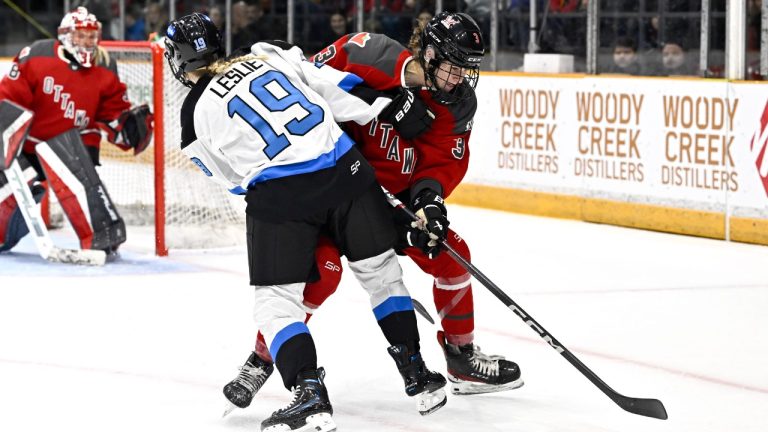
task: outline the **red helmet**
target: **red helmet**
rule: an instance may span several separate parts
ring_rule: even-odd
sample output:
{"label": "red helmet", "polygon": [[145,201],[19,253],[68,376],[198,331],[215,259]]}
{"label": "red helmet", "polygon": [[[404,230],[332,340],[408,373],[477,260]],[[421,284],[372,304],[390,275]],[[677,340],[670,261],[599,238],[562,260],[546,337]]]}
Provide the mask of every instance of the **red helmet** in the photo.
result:
{"label": "red helmet", "polygon": [[[68,13],[64,16],[58,29],[58,38],[62,45],[69,53],[73,55],[76,61],[83,67],[91,67],[98,43],[101,37],[101,31],[102,25],[93,14],[89,13],[85,7],[78,7]],[[96,32],[86,36],[94,40],[89,43],[75,35],[75,32],[82,30]]]}

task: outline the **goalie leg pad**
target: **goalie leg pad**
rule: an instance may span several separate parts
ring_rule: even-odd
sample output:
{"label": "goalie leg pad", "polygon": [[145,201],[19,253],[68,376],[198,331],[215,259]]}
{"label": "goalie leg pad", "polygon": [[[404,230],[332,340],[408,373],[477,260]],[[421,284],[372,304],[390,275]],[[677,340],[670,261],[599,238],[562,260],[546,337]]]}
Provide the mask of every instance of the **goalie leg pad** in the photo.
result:
{"label": "goalie leg pad", "polygon": [[[24,237],[29,233],[29,229],[23,217],[4,174],[0,171],[0,252],[4,252],[12,249]],[[37,184],[31,188],[35,202],[39,203],[42,199],[45,193],[45,188]],[[20,157],[20,162],[26,178],[36,177],[34,170],[30,168],[24,157]]]}
{"label": "goalie leg pad", "polygon": [[94,164],[83,143],[78,132],[74,129],[37,145],[36,150],[46,176],[63,209],[80,240],[81,248],[113,251],[126,240],[125,225],[96,171]]}
{"label": "goalie leg pad", "polygon": [[6,100],[0,102],[0,170],[8,169],[15,158],[19,156],[33,118],[32,112]]}

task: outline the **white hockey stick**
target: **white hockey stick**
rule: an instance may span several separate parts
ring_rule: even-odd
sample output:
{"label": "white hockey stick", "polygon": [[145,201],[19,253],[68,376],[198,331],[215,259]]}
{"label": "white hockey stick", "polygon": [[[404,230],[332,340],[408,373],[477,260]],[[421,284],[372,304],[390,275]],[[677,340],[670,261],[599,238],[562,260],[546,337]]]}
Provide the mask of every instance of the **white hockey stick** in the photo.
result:
{"label": "white hockey stick", "polygon": [[99,266],[104,265],[106,258],[106,252],[98,250],[85,250],[63,249],[56,247],[52,241],[42,218],[39,205],[35,201],[24,177],[18,161],[14,160],[9,168],[4,172],[23,217],[33,237],[41,256],[48,261],[64,263]]}

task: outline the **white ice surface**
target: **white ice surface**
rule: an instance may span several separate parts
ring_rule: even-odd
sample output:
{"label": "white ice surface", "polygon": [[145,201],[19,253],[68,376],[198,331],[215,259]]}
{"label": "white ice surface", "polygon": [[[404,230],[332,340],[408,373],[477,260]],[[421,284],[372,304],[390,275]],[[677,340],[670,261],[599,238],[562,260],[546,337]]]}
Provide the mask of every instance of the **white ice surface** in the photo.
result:
{"label": "white ice surface", "polygon": [[[768,432],[768,248],[764,247],[451,206],[451,224],[471,245],[473,263],[615,390],[627,396],[659,398],[670,413],[667,422],[623,412],[478,283],[474,282],[477,342],[486,353],[503,354],[520,364],[527,385],[517,390],[490,395],[449,396],[448,406],[431,416],[421,418],[406,395],[362,290],[347,271],[339,290],[310,322],[340,431],[401,431],[632,432],[637,431]],[[12,254],[0,254],[0,431],[181,431],[258,431],[260,422],[291,399],[276,375],[270,379],[251,407],[220,418],[225,403],[220,388],[234,376],[253,344],[254,332],[244,247],[206,251],[173,251],[168,259],[151,256],[142,233],[132,230],[121,261],[97,269],[44,263],[27,237]],[[431,280],[403,259],[405,279],[414,296],[431,309]],[[434,336],[436,328],[421,320],[423,352],[429,366],[444,372],[444,362]],[[54,232],[56,243],[74,245],[71,232]]]}

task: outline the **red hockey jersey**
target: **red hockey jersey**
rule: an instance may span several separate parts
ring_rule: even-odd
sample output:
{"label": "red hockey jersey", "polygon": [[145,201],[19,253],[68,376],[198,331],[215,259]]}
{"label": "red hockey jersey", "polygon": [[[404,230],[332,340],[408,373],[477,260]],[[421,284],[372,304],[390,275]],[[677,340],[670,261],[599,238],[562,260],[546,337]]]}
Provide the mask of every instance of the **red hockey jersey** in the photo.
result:
{"label": "red hockey jersey", "polygon": [[24,151],[31,153],[36,142],[47,140],[73,128],[79,128],[85,145],[98,148],[101,140],[101,133],[96,122],[107,123],[118,118],[121,113],[130,108],[126,86],[118,78],[116,64],[113,60],[101,58],[97,65],[89,68],[79,67],[65,56],[63,48],[58,40],[40,40],[21,50],[15,59],[9,74],[0,81],[0,100],[8,99],[32,111],[35,115],[29,132],[30,138],[25,145]]}
{"label": "red hockey jersey", "polygon": [[[375,169],[379,183],[393,193],[399,193],[415,186],[418,190],[425,186],[432,187],[446,198],[462,180],[468,168],[469,154],[468,144],[477,103],[475,96],[457,104],[443,105],[434,100],[427,89],[421,89],[418,94],[436,116],[430,130],[413,140],[406,140],[400,137],[390,124],[374,121],[364,126],[350,123],[346,126],[349,133],[362,149],[362,153]],[[328,47],[313,56],[312,61],[324,63],[337,69],[356,74],[364,80],[365,84],[378,90],[389,90],[405,85],[404,78],[405,68],[408,62],[414,60],[409,51],[397,42],[382,34],[357,33],[344,36]]]}

